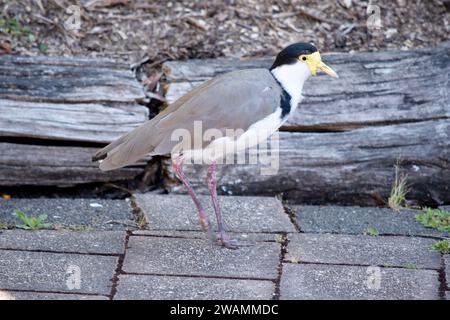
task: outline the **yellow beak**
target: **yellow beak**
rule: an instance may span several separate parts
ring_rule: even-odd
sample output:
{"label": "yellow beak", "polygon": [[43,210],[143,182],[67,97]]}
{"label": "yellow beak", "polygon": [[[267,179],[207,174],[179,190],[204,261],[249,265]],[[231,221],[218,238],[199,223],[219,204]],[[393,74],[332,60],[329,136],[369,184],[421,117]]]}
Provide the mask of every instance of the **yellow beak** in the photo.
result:
{"label": "yellow beak", "polygon": [[316,75],[317,74],[317,70],[321,71],[334,78],[339,78],[339,77],[336,72],[324,63],[322,62],[321,57],[319,52],[315,52],[315,53],[308,55],[308,59],[305,61],[307,62],[310,69],[312,75]]}

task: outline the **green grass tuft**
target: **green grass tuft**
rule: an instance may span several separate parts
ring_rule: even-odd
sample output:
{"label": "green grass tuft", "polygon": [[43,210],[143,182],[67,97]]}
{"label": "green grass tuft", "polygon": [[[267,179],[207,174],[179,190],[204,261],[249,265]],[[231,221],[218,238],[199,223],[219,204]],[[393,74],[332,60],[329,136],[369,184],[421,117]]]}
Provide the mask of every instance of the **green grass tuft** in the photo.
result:
{"label": "green grass tuft", "polygon": [[441,240],[434,243],[431,248],[434,252],[435,251],[445,254],[449,254],[450,252],[450,242],[447,240]]}
{"label": "green grass tuft", "polygon": [[394,181],[388,201],[388,204],[390,208],[397,210],[402,207],[406,200],[406,196],[410,190],[407,184],[407,175],[400,173],[400,161],[398,160],[395,166],[395,176]]}

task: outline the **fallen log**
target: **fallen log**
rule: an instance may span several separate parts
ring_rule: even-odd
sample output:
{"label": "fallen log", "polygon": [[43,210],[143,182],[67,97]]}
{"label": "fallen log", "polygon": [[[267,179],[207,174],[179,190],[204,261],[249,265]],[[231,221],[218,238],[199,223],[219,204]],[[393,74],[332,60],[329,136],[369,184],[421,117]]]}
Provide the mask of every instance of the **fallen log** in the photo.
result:
{"label": "fallen log", "polygon": [[2,114],[0,121],[0,137],[14,137],[56,140],[62,140],[68,142],[76,141],[96,143],[108,143],[137,126],[148,119],[148,108],[134,104],[117,106],[112,106],[108,104],[92,103],[67,103],[33,102],[0,99],[0,107]]}
{"label": "fallen log", "polygon": [[91,162],[91,155],[100,147],[134,128],[147,120],[149,112],[147,107],[138,103],[144,98],[143,89],[127,66],[112,60],[69,57],[29,57],[5,55],[0,58],[0,186],[31,185],[71,185],[81,183],[114,181],[134,178],[143,172],[144,163],[112,173],[104,173],[99,170],[97,165]]}
{"label": "fallen log", "polygon": [[[388,199],[395,175],[395,164],[400,160],[400,170],[406,175],[411,191],[406,198],[428,204],[450,203],[450,98],[448,93],[450,88],[450,41],[435,48],[410,51],[400,51],[327,55],[323,59],[339,73],[341,79],[335,80],[322,76],[314,77],[305,85],[304,94],[305,98],[291,119],[281,128],[279,158],[279,170],[276,175],[266,176],[260,174],[261,165],[222,165],[218,174],[222,193],[251,195],[256,194],[272,195],[281,194],[291,202],[319,204],[330,203],[373,205],[381,198]],[[206,61],[167,62],[164,67],[169,85],[166,98],[172,101],[203,81],[220,73],[248,67],[268,67],[271,59],[244,61],[233,59]],[[186,169],[193,185],[203,193],[207,192],[205,184],[205,168],[189,165]],[[165,185],[169,191],[184,192],[174,177],[167,160],[163,166],[166,178]]]}
{"label": "fallen log", "polygon": [[99,182],[124,180],[131,179],[142,173],[145,163],[141,162],[132,167],[125,168],[117,171],[104,172],[98,169],[98,165],[91,161],[92,155],[98,148],[86,147],[76,147],[33,145],[6,143],[0,143],[0,186],[32,185],[49,186],[47,185],[67,186],[72,186],[77,184]]}

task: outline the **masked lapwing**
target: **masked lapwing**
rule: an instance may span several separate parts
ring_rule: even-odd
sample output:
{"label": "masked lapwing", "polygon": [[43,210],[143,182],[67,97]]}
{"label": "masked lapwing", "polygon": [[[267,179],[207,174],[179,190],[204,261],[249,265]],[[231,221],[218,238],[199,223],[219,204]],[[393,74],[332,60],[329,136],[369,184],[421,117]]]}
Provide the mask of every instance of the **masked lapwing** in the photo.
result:
{"label": "masked lapwing", "polygon": [[[337,74],[321,60],[321,56],[315,46],[307,43],[297,43],[288,46],[278,54],[270,69],[248,69],[223,74],[205,82],[177,100],[152,119],[116,140],[97,152],[93,157],[93,161],[100,161],[100,170],[112,170],[132,164],[146,156],[171,154],[173,169],[177,177],[182,181],[196,206],[202,228],[212,236],[210,223],[200,202],[182,170],[183,161],[200,158],[209,165],[207,173],[207,184],[210,192],[217,221],[218,233],[214,239],[227,248],[237,248],[236,242],[228,237],[224,230],[216,189],[216,162],[230,150],[238,151],[253,146],[246,142],[258,143],[266,139],[282,125],[295,110],[302,99],[302,89],[306,80],[320,71],[337,78]],[[195,131],[199,124],[202,130],[212,130],[217,133],[199,142],[195,140]],[[174,132],[185,133],[194,141],[180,143],[179,135]],[[244,139],[252,136],[257,139]],[[234,133],[231,137],[228,132]],[[230,148],[230,144],[236,147]]]}

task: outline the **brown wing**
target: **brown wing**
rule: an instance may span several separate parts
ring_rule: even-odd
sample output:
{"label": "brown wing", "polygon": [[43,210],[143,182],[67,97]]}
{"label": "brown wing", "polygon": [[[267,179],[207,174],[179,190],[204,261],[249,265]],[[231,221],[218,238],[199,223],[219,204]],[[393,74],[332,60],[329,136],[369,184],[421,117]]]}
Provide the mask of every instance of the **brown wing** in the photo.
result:
{"label": "brown wing", "polygon": [[93,159],[104,159],[100,165],[101,170],[111,170],[134,163],[148,154],[168,154],[179,141],[172,141],[171,136],[175,129],[186,129],[193,135],[194,121],[201,121],[203,130],[215,128],[220,130],[231,129],[241,129],[246,130],[253,124],[274,112],[279,105],[281,90],[269,71],[265,69],[252,69],[233,72],[215,78],[204,83],[179,99],[154,118],[97,152]]}

